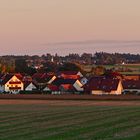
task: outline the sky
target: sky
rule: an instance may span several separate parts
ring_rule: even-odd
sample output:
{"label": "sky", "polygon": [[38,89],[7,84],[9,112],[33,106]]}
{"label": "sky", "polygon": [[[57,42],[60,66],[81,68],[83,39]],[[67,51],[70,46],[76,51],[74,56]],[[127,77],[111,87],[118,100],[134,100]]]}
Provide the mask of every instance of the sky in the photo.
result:
{"label": "sky", "polygon": [[65,55],[69,53],[81,53],[85,52],[90,53],[95,53],[96,51],[128,53],[140,54],[140,0],[0,0],[0,55],[4,55],[11,54],[18,55],[31,54],[29,55],[40,54],[38,55],[49,53],[53,54],[57,53],[61,55]]}

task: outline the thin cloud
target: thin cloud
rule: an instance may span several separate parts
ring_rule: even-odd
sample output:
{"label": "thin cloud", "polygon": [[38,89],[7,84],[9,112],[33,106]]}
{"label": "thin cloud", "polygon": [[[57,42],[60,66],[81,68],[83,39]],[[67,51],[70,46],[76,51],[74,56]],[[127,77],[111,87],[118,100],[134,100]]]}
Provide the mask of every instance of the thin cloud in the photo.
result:
{"label": "thin cloud", "polygon": [[87,40],[83,41],[75,41],[61,42],[47,43],[42,44],[42,45],[47,46],[57,46],[72,45],[95,45],[95,44],[99,45],[102,44],[100,45],[107,44],[105,45],[110,44],[115,44],[130,45],[128,44],[133,45],[140,45],[140,40],[129,40],[131,41],[123,40]]}
{"label": "thin cloud", "polygon": [[140,50],[140,40],[129,40],[131,41],[123,40],[93,40],[89,40],[87,41],[76,41],[64,42],[46,43],[40,45],[40,48],[43,48],[44,51],[45,49],[50,53],[57,53],[61,55],[63,55],[71,53],[77,53],[81,54],[85,52],[89,53],[102,52],[100,51],[112,53],[118,52],[116,53],[128,53],[139,54]]}

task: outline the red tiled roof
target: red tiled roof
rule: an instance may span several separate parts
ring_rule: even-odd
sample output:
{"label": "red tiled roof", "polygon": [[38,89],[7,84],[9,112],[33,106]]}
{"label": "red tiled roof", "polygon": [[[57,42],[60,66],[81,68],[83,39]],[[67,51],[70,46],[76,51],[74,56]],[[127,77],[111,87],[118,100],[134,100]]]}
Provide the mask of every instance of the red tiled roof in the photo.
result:
{"label": "red tiled roof", "polygon": [[77,75],[78,73],[78,71],[62,71],[61,74],[72,75]]}
{"label": "red tiled roof", "polygon": [[112,79],[113,78],[98,77],[92,77],[89,81],[84,87],[86,91],[99,90],[101,90],[105,92],[111,92],[113,90],[117,90],[118,85],[119,83],[119,79],[114,78]]}
{"label": "red tiled roof", "polygon": [[47,85],[48,88],[52,91],[59,91],[59,90],[58,86],[54,85]]}
{"label": "red tiled roof", "polygon": [[81,77],[78,75],[70,75],[62,74],[61,77],[65,79],[79,79]]}
{"label": "red tiled roof", "polygon": [[140,89],[140,80],[123,80],[122,84],[125,90],[126,89]]}
{"label": "red tiled roof", "polygon": [[20,81],[21,79],[22,81],[23,77],[20,73],[16,73],[15,75]]}
{"label": "red tiled roof", "polygon": [[69,90],[74,90],[74,89],[73,85],[69,84],[62,84],[60,87],[64,88],[63,89],[68,91]]}

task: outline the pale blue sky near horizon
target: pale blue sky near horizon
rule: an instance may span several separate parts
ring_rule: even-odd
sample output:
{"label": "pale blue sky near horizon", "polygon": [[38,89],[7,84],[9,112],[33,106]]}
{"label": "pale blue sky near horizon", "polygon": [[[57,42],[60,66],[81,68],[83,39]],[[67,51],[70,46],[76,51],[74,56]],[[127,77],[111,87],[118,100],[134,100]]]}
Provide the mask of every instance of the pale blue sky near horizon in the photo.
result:
{"label": "pale blue sky near horizon", "polygon": [[65,55],[69,53],[81,53],[85,52],[89,53],[93,53],[101,51],[113,53],[117,52],[122,53],[129,53],[140,54],[140,7],[140,0],[115,0],[117,1],[109,0],[102,1],[100,0],[0,0],[0,55],[15,54],[13,55],[36,54],[40,54],[38,55],[49,53],[53,54],[57,53],[61,55]]}

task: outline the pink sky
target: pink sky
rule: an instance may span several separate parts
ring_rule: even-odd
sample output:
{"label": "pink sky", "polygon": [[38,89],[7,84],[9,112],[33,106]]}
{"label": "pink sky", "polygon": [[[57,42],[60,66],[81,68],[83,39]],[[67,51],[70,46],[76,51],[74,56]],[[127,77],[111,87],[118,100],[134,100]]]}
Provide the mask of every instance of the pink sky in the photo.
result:
{"label": "pink sky", "polygon": [[[139,53],[140,51],[140,0],[0,0],[0,55],[7,54],[40,54],[49,52],[52,53],[66,54],[70,52],[74,52],[81,53],[85,51],[88,52],[102,51],[111,52],[122,52]],[[118,42],[111,43],[110,40],[118,40]],[[109,40],[103,44],[103,40]],[[119,42],[123,40],[125,42]],[[96,42],[98,39],[98,43]]]}

